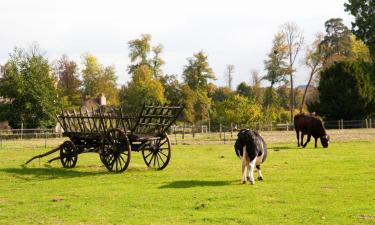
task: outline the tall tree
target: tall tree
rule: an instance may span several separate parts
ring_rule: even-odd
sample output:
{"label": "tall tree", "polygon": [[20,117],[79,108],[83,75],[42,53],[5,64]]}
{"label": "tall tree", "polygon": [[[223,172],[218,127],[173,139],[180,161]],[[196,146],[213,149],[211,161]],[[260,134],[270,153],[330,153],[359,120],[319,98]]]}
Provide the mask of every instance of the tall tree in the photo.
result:
{"label": "tall tree", "polygon": [[331,18],[325,22],[325,27],[326,33],[321,43],[321,48],[324,49],[325,58],[324,59],[324,67],[326,68],[333,64],[334,60],[335,61],[346,59],[350,57],[351,53],[351,33],[349,29],[343,24],[343,20],[340,18]]}
{"label": "tall tree", "polygon": [[216,79],[213,71],[208,62],[208,56],[202,51],[198,52],[200,53],[194,54],[193,58],[188,58],[188,63],[189,64],[184,67],[183,76],[184,81],[192,90],[196,91],[201,90],[205,90],[208,86],[208,81]]}
{"label": "tall tree", "polygon": [[52,75],[48,60],[37,45],[33,45],[29,51],[21,48],[17,48],[10,54],[10,58],[6,64],[4,77],[0,85],[0,95],[9,101],[1,106],[0,114],[1,120],[8,120],[12,127],[17,128],[23,126],[27,128],[48,127],[52,127],[56,125],[54,116],[58,108],[57,89],[55,88],[56,80]]}
{"label": "tall tree", "polygon": [[54,71],[58,78],[58,87],[60,94],[60,98],[64,108],[71,106],[79,106],[81,102],[81,91],[80,93],[81,82],[79,78],[78,69],[77,65],[74,61],[69,59],[67,55],[62,55],[60,59],[56,62],[54,67]]}
{"label": "tall tree", "polygon": [[352,32],[358,37],[365,43],[369,46],[373,61],[375,62],[375,5],[375,1],[371,0],[348,0],[348,3],[344,3],[345,11],[349,12],[353,15],[355,19],[352,23]]}
{"label": "tall tree", "polygon": [[282,31],[280,31],[284,34],[286,41],[287,46],[288,66],[288,71],[290,78],[289,77],[290,87],[290,111],[291,117],[290,121],[293,122],[294,112],[294,104],[295,106],[294,97],[294,89],[293,74],[295,70],[294,65],[296,59],[302,47],[304,40],[302,33],[296,24],[294,23],[288,22],[290,23],[285,23],[282,27]]}
{"label": "tall tree", "polygon": [[[129,55],[131,63],[128,67],[128,71],[131,75],[139,66],[144,65],[149,66],[152,72],[153,76],[157,78],[163,74],[161,66],[165,64],[164,60],[160,56],[164,47],[160,44],[156,46],[152,47],[151,42],[152,38],[150,34],[142,34],[140,38],[134,39],[128,42],[129,51]],[[153,56],[150,54],[153,53]]]}
{"label": "tall tree", "polygon": [[261,86],[261,81],[262,79],[258,71],[256,70],[251,70],[251,76],[252,88],[253,96],[256,102],[261,105],[263,102],[263,90]]}
{"label": "tall tree", "polygon": [[284,33],[280,32],[275,35],[275,36],[273,40],[273,45],[269,54],[268,55],[268,59],[264,61],[265,67],[265,71],[266,69],[267,73],[263,78],[263,79],[268,80],[271,84],[271,89],[276,84],[280,82],[286,82],[286,76],[288,71],[287,68],[287,64],[286,62],[288,55],[287,56],[288,51],[288,47],[286,41],[286,37]]}
{"label": "tall tree", "polygon": [[235,66],[233,65],[227,65],[226,68],[225,72],[225,76],[227,83],[227,87],[231,89],[232,89],[233,73],[234,75],[235,70]]}
{"label": "tall tree", "polygon": [[[209,80],[215,79],[215,75],[208,62],[208,57],[201,51],[193,56],[192,58],[188,58],[188,65],[184,66],[183,76],[184,82],[188,87],[183,87],[183,94],[190,97],[185,101],[186,112],[193,110],[186,107],[194,106],[193,111],[194,116],[188,116],[195,121],[191,122],[203,121],[209,118],[209,114],[211,107],[211,100],[208,94],[210,85]],[[191,90],[195,96],[191,98]],[[189,102],[193,100],[195,102]]]}
{"label": "tall tree", "polygon": [[308,106],[311,111],[314,111],[328,119],[363,119],[375,112],[375,90],[374,86],[371,82],[371,72],[365,67],[369,66],[365,63],[356,61],[340,61],[321,72],[318,90],[319,90],[319,101],[314,103],[309,103]]}
{"label": "tall tree", "polygon": [[310,72],[309,77],[309,79],[304,91],[301,104],[299,110],[301,114],[305,103],[306,95],[311,83],[313,79],[313,76],[321,71],[323,65],[325,53],[324,54],[324,50],[320,45],[323,39],[323,34],[317,34],[315,39],[313,43],[307,48],[305,57],[303,62],[305,66],[309,68]]}
{"label": "tall tree", "polygon": [[157,103],[161,104],[166,102],[164,94],[164,90],[163,86],[159,80],[153,77],[152,72],[149,66],[145,65],[141,65],[133,71],[131,82],[130,80],[127,85],[122,87],[120,94],[121,104],[126,112],[132,112],[139,111],[144,103],[151,103],[155,104]]}
{"label": "tall tree", "polygon": [[95,97],[100,96],[98,95],[104,94],[107,98],[108,104],[112,105],[116,105],[119,103],[118,96],[117,81],[117,77],[115,74],[115,69],[113,66],[103,67],[103,65],[99,63],[98,59],[90,53],[88,53],[83,56],[83,68],[82,72],[83,82],[83,92],[86,96]]}

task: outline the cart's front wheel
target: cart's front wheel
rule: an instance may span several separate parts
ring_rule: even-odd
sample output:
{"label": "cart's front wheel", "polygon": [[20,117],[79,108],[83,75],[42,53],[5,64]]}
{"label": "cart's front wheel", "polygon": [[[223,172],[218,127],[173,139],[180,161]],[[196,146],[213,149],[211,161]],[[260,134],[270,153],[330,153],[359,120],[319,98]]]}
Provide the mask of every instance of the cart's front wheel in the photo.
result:
{"label": "cart's front wheel", "polygon": [[145,146],[142,150],[142,152],[143,158],[145,163],[148,167],[160,170],[164,169],[168,164],[170,160],[171,156],[171,145],[168,137],[165,133],[165,137],[164,137],[160,139],[150,141],[150,144]]}
{"label": "cart's front wheel", "polygon": [[108,170],[112,172],[122,172],[126,170],[130,162],[131,153],[131,149],[129,141],[125,133],[120,129],[115,128],[108,131],[106,136],[103,141],[102,150],[100,154],[100,158],[103,163]]}
{"label": "cart's front wheel", "polygon": [[64,168],[74,168],[76,164],[77,160],[78,157],[76,148],[73,142],[71,141],[66,141],[61,145],[60,152],[60,160]]}

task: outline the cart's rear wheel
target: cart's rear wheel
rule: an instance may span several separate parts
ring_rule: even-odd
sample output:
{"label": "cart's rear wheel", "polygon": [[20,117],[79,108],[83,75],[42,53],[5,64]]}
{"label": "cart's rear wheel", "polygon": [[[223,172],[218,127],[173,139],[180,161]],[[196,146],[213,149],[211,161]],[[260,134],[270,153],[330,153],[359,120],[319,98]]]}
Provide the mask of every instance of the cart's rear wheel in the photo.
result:
{"label": "cart's rear wheel", "polygon": [[164,137],[160,139],[150,141],[150,144],[146,146],[142,149],[142,153],[143,157],[145,163],[148,167],[160,170],[164,169],[168,164],[171,157],[171,145],[168,137],[165,133],[165,137]]}
{"label": "cart's rear wheel", "polygon": [[61,145],[60,152],[60,160],[64,168],[74,168],[76,164],[78,156],[77,154],[77,150],[73,142],[71,141],[66,141]]}
{"label": "cart's rear wheel", "polygon": [[130,162],[131,154],[131,149],[129,141],[125,133],[120,129],[115,128],[108,131],[106,136],[103,141],[102,150],[100,154],[101,160],[107,169],[112,172],[122,172],[126,170]]}

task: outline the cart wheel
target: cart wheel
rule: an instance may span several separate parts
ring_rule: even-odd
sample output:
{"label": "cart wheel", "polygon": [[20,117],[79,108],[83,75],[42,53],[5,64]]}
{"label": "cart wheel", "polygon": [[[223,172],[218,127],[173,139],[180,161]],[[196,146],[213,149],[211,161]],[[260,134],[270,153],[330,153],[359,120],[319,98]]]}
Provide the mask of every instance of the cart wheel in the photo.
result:
{"label": "cart wheel", "polygon": [[61,145],[60,152],[60,160],[64,168],[74,168],[76,164],[77,160],[78,157],[76,148],[73,142],[71,141],[66,141]]}
{"label": "cart wheel", "polygon": [[116,128],[108,131],[106,136],[103,141],[102,150],[100,154],[100,158],[103,163],[108,170],[112,172],[122,172],[126,170],[130,162],[131,154],[131,149],[129,141],[125,133],[120,129]]}
{"label": "cart wheel", "polygon": [[151,141],[150,145],[145,146],[142,150],[142,152],[143,158],[145,163],[148,167],[160,170],[164,169],[168,164],[171,157],[171,147],[169,139],[167,135],[165,135],[165,137],[160,139]]}

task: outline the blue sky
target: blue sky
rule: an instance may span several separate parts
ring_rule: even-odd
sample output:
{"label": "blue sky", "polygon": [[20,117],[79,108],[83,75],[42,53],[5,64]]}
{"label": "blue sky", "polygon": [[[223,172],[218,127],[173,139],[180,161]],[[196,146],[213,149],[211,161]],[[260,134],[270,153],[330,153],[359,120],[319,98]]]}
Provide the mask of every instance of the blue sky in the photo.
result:
{"label": "blue sky", "polygon": [[[94,54],[103,65],[115,65],[120,85],[130,79],[125,70],[129,62],[127,42],[132,39],[138,38],[140,34],[152,34],[152,44],[161,44],[165,47],[162,56],[166,63],[163,68],[165,73],[181,75],[184,66],[187,58],[202,50],[209,55],[209,62],[218,78],[215,83],[221,86],[225,85],[224,78],[224,72],[227,64],[235,64],[234,86],[243,81],[250,82],[250,70],[257,70],[262,74],[267,53],[270,51],[274,35],[285,22],[295,22],[303,32],[306,44],[310,44],[313,40],[316,33],[324,31],[324,22],[331,18],[338,17],[343,18],[345,24],[350,27],[351,18],[344,10],[344,0],[289,0],[277,1],[265,0],[261,1],[241,0],[178,0],[160,0],[156,1],[148,0],[109,0],[105,1],[93,0],[71,0],[59,1],[37,0],[1,0],[0,5],[0,64],[5,64],[14,46],[25,47],[37,41],[51,61],[58,58],[64,53],[81,65],[81,55],[86,52]],[[295,81],[297,85],[305,84],[308,76],[308,71],[298,63]],[[304,52],[299,53],[303,56]]]}

